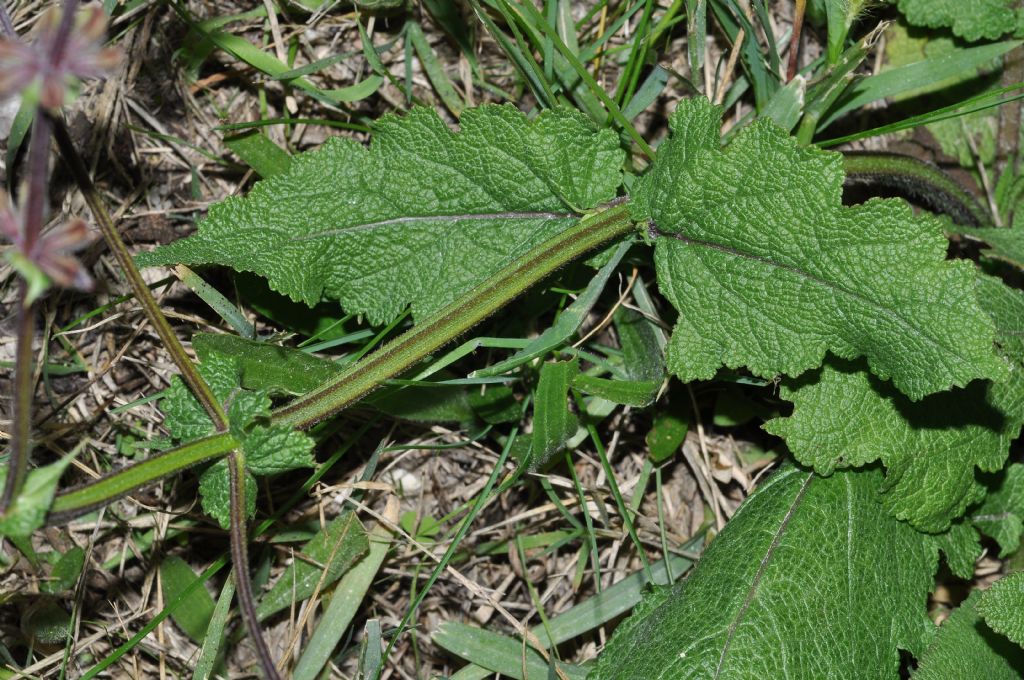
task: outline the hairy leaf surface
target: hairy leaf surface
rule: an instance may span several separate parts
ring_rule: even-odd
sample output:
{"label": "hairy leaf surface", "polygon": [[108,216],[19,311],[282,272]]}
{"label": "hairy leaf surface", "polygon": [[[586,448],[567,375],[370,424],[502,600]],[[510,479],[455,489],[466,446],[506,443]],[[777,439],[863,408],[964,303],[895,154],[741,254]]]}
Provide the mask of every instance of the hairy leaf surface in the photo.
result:
{"label": "hairy leaf surface", "polygon": [[988,680],[1018,680],[1024,673],[1024,656],[1019,648],[1003,637],[992,631],[982,620],[977,610],[980,593],[975,591],[943,623],[924,655],[920,658],[918,670],[912,674],[913,680],[975,680],[982,677]]}
{"label": "hairy leaf surface", "polygon": [[405,117],[386,116],[376,122],[374,139],[369,149],[350,139],[332,138],[318,151],[295,157],[288,172],[260,182],[246,198],[231,198],[213,207],[195,235],[138,257],[140,265],[216,263],[265,276],[273,289],[312,306],[324,297],[338,299],[348,312],[364,314],[372,324],[391,321],[409,304],[416,319],[447,304],[529,248],[575,224],[581,212],[614,198],[621,181],[622,153],[615,133],[595,130],[582,114],[566,110],[545,111],[533,122],[512,106],[485,106],[464,111],[460,132],[454,134],[432,109],[414,108]]}
{"label": "hairy leaf surface", "polygon": [[691,575],[673,587],[655,591],[616,632],[591,676],[594,680],[683,680],[689,678],[862,678],[867,668],[873,678],[899,678],[899,648],[921,653],[935,630],[926,615],[926,601],[938,559],[933,539],[892,518],[876,500],[881,476],[877,471],[841,472],[826,478],[794,468],[784,469],[768,480],[743,505],[709,547]]}
{"label": "hairy leaf surface", "polygon": [[740,133],[726,149],[719,148],[718,110],[702,98],[682,102],[671,120],[675,135],[660,147],[655,165],[639,185],[634,197],[635,218],[651,221],[656,240],[656,259],[659,287],[680,313],[668,350],[668,367],[685,381],[711,378],[721,366],[746,367],[758,376],[797,375],[820,364],[827,350],[847,359],[866,355],[872,371],[914,399],[981,377],[1004,378],[1007,368],[994,356],[992,323],[975,302],[973,264],[945,261],[946,242],[939,222],[928,216],[915,217],[905,202],[877,199],[851,208],[841,204],[843,174],[839,155],[801,146],[768,121],[758,121]]}
{"label": "hairy leaf surface", "polygon": [[[198,369],[226,410],[230,431],[241,444],[246,461],[245,487],[247,517],[255,513],[256,484],[252,474],[267,475],[315,465],[312,454],[314,441],[303,433],[286,426],[269,424],[271,401],[266,390],[247,391],[239,387],[243,377],[240,358],[221,353],[214,345],[201,345],[198,349],[201,360]],[[214,431],[214,426],[201,405],[179,377],[175,377],[160,406],[165,414],[164,424],[176,440],[186,441],[210,434]],[[230,493],[228,465],[222,460],[206,469],[200,477],[200,492],[203,509],[225,529],[230,525]]]}
{"label": "hairy leaf surface", "polygon": [[994,630],[1004,635],[1019,645],[1024,645],[1024,572],[1017,571],[1001,578],[982,594],[978,608],[986,623]]}
{"label": "hairy leaf surface", "polygon": [[977,529],[994,539],[1000,546],[999,558],[1007,557],[1018,549],[1021,535],[1024,531],[1024,465],[1017,463],[1011,465],[998,477],[981,505],[972,512],[971,521]]}
{"label": "hairy leaf surface", "polygon": [[1024,19],[1014,0],[898,0],[898,7],[910,24],[932,28],[951,28],[954,34],[967,40],[974,41],[981,39],[996,39],[1010,33],[1020,33]]}
{"label": "hairy leaf surface", "polygon": [[798,461],[827,476],[837,468],[858,467],[881,459],[888,472],[881,489],[883,505],[898,518],[906,520],[922,531],[942,531],[971,504],[980,500],[985,490],[975,479],[975,466],[990,473],[1003,467],[1012,441],[1020,434],[1024,388],[1018,375],[1012,379],[1017,385],[1015,390],[980,381],[914,402],[865,370],[862,362],[830,361],[820,370],[785,382],[779,395],[795,404],[792,416],[767,422],[764,429],[783,438]]}

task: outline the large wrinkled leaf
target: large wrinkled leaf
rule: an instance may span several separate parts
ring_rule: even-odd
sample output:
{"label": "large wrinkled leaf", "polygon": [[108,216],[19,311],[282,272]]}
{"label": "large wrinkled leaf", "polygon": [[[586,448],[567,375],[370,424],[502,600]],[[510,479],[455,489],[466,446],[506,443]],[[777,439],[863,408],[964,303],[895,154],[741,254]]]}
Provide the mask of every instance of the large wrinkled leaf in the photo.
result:
{"label": "large wrinkled leaf", "polygon": [[994,356],[992,323],[975,302],[973,264],[945,261],[946,242],[937,219],[915,215],[904,202],[877,199],[851,208],[841,205],[843,174],[839,155],[801,146],[767,121],[758,121],[740,133],[726,149],[719,148],[719,109],[700,98],[683,102],[672,118],[674,136],[660,147],[656,163],[634,194],[635,218],[650,220],[655,239],[659,287],[680,313],[668,350],[668,367],[684,380],[712,377],[721,366],[745,366],[758,376],[797,375],[820,364],[827,350],[847,359],[866,356],[872,371],[914,399],[981,377],[1004,378],[1007,368]]}
{"label": "large wrinkled leaf", "polygon": [[939,629],[931,645],[920,659],[918,669],[912,676],[913,680],[1018,680],[1024,675],[1024,654],[1008,640],[993,632],[982,620],[977,610],[980,593],[975,591],[946,620]]}
{"label": "large wrinkled leaf", "polygon": [[530,247],[574,225],[582,211],[614,198],[620,183],[623,155],[614,132],[594,130],[582,114],[565,110],[546,111],[532,122],[512,106],[486,106],[464,112],[459,133],[453,133],[434,111],[417,107],[401,118],[386,115],[376,123],[374,141],[368,149],[350,139],[332,138],[318,151],[296,157],[288,172],[259,183],[246,198],[231,198],[213,207],[194,236],[139,256],[140,265],[217,263],[264,276],[275,290],[312,306],[324,297],[338,299],[349,312],[365,314],[372,324],[389,321],[410,303],[416,319],[443,306]]}
{"label": "large wrinkled leaf", "polygon": [[1024,645],[1024,572],[1015,572],[996,581],[989,589],[984,592],[978,605],[978,610],[992,629],[1004,635],[1019,645]]}
{"label": "large wrinkled leaf", "polygon": [[1020,33],[1024,19],[1024,13],[1017,9],[1015,0],[898,0],[897,6],[911,24],[933,28],[951,28],[954,34],[967,40],[974,41],[981,39],[996,39],[1009,33]]}
{"label": "large wrinkled leaf", "polygon": [[1007,557],[1018,549],[1021,535],[1024,531],[1024,465],[1012,464],[994,481],[982,504],[972,512],[970,519],[976,528],[996,541],[1000,547],[999,558]]}
{"label": "large wrinkled leaf", "polygon": [[790,467],[777,473],[747,500],[706,551],[691,576],[673,587],[654,592],[616,632],[591,676],[595,680],[653,680],[783,678],[899,678],[899,649],[921,653],[935,630],[926,615],[926,601],[937,562],[933,539],[892,518],[876,500],[881,476],[877,471],[841,472],[827,478]]}
{"label": "large wrinkled leaf", "polygon": [[886,383],[867,373],[862,362],[833,361],[817,371],[784,383],[779,395],[795,404],[792,416],[769,421],[764,429],[786,439],[787,445],[799,461],[826,475],[837,468],[858,467],[881,459],[888,472],[882,488],[882,502],[891,513],[924,531],[942,531],[985,493],[983,488],[975,479],[975,467],[991,473],[1003,467],[1011,443],[1020,432],[1024,389],[1020,375],[1012,378],[1016,389],[981,381],[913,402]]}

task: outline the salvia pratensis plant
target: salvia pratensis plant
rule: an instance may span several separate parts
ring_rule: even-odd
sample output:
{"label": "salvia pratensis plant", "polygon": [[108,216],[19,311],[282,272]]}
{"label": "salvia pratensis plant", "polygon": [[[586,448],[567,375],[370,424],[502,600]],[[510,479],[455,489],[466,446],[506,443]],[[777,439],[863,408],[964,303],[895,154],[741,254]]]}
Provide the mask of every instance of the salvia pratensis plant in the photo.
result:
{"label": "salvia pratensis plant", "polygon": [[[797,1],[788,55],[781,55],[763,3],[703,2],[626,4],[648,35],[665,35],[684,20],[687,37],[704,43],[711,16],[734,49],[718,88],[688,84],[706,94],[678,99],[661,140],[643,139],[633,122],[666,86],[668,69],[646,62],[647,44],[631,45],[614,98],[601,88],[587,64],[604,56],[573,45],[571,3],[473,0],[468,4],[541,106],[528,115],[512,104],[464,107],[440,84],[457,128],[422,105],[373,120],[369,145],[338,136],[275,167],[256,162],[264,176],[248,193],[213,205],[193,235],[131,258],[60,116],[80,82],[114,66],[101,8],[70,2],[40,20],[32,37],[20,39],[1,10],[0,95],[20,95],[35,112],[22,190],[0,208],[9,261],[20,274],[14,421],[0,507],[0,534],[21,540],[46,523],[64,522],[197,465],[202,508],[229,533],[238,603],[266,678],[280,675],[259,624],[285,606],[254,597],[247,564],[247,523],[255,514],[256,478],[316,466],[317,427],[354,405],[408,417],[388,397],[431,384],[477,346],[472,341],[439,358],[438,352],[578,260],[589,283],[538,336],[513,344],[515,353],[443,386],[518,384],[528,397],[499,417],[481,408],[466,415],[499,427],[500,461],[390,641],[389,651],[483,505],[534,471],[551,469],[589,436],[628,538],[638,550],[650,589],[588,668],[558,662],[554,626],[528,631],[510,616],[523,640],[515,667],[486,668],[506,674],[550,677],[629,678],[928,678],[1020,677],[1024,625],[1018,574],[970,596],[937,628],[926,609],[941,559],[954,577],[971,579],[986,536],[1005,558],[1019,550],[1024,516],[1024,467],[1009,460],[1024,419],[1024,293],[1011,285],[1024,267],[1023,226],[994,228],[993,208],[1011,221],[1024,205],[1024,181],[1010,162],[985,208],[959,183],[927,163],[882,153],[831,153],[818,148],[878,131],[825,139],[828,127],[871,102],[902,94],[893,77],[859,77],[881,31],[857,23],[889,3],[909,21],[974,41],[1024,33],[1024,9],[988,2],[971,13],[955,0]],[[56,491],[65,459],[30,472],[33,306],[53,286],[88,291],[92,281],[73,253],[86,242],[87,228],[78,218],[44,231],[50,142],[55,142],[123,274],[179,372],[160,402],[170,440],[161,451],[97,479]],[[659,566],[649,563],[635,511],[622,497],[596,424],[616,406],[654,410],[680,381],[698,417],[695,385],[768,387],[772,405],[749,415],[782,443],[782,464],[735,509],[710,486],[703,492],[719,531],[687,578],[673,582],[670,549]],[[200,363],[192,363],[136,267],[214,265],[256,275],[287,301],[313,309],[326,299],[381,330],[364,350],[338,364],[265,340],[199,333],[192,341]],[[364,556],[378,567],[387,554],[349,517],[306,546],[320,568],[271,589],[318,592]],[[609,280],[625,261],[654,272],[659,299],[639,284],[637,307],[608,316],[619,347],[572,344]],[[938,76],[913,63],[899,74],[926,88],[1021,48],[1010,40],[954,50]],[[1019,82],[887,128],[932,123],[1020,98]],[[670,458],[686,438],[657,417],[647,444]],[[359,672],[379,678],[380,625],[368,625]],[[882,186],[914,201],[875,198],[846,205],[843,188]],[[816,20],[827,37],[822,56],[806,64],[799,49]],[[690,74],[711,74],[702,51],[688,50]],[[302,80],[317,101],[339,106],[342,98]],[[317,664],[300,658],[301,678],[320,672],[330,651]],[[743,98],[750,113],[722,122],[730,106]],[[409,23],[403,35],[422,52],[420,25]],[[442,628],[435,641],[457,654],[470,654],[450,639]],[[525,410],[531,416],[528,436],[517,431]],[[365,59],[380,62],[371,43]]]}

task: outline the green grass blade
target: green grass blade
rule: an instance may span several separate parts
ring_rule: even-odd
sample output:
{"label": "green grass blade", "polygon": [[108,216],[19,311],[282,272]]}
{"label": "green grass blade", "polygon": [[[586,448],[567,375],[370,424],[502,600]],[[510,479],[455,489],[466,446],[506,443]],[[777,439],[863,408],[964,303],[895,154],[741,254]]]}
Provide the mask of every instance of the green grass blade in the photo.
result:
{"label": "green grass blade", "polygon": [[848,142],[860,140],[885,134],[914,128],[932,123],[954,118],[1024,99],[1024,93],[1005,98],[1001,96],[1024,87],[1024,83],[1018,83],[1013,85],[979,95],[955,104],[941,108],[896,122],[841,137],[815,142],[820,148],[827,148]]}
{"label": "green grass blade", "polygon": [[456,118],[460,117],[465,104],[427,41],[419,24],[413,21],[406,23],[405,31],[406,37],[412,44],[414,50],[429,80],[443,103]]}
{"label": "green grass blade", "polygon": [[250,339],[255,338],[255,327],[245,317],[239,309],[212,286],[205,282],[200,276],[184,265],[176,265],[173,270],[183,283],[205,302],[226,322],[243,337]]}
{"label": "green grass blade", "polygon": [[379,524],[369,532],[369,553],[345,574],[339,582],[316,629],[306,645],[292,675],[293,680],[316,680],[351,623],[362,601],[369,590],[387,554],[393,536],[385,526]]}
{"label": "green grass blade", "polygon": [[202,646],[201,651],[192,676],[192,680],[208,680],[214,671],[221,652],[221,644],[226,638],[225,628],[227,623],[234,594],[234,582],[233,577],[227,580],[213,610]]}
{"label": "green grass blade", "polygon": [[852,85],[827,115],[819,126],[820,131],[847,113],[875,101],[896,95],[924,89],[948,79],[960,76],[990,62],[1022,44],[1022,41],[1006,41],[982,46],[956,49],[940,57],[926,59],[882,72],[865,78]]}

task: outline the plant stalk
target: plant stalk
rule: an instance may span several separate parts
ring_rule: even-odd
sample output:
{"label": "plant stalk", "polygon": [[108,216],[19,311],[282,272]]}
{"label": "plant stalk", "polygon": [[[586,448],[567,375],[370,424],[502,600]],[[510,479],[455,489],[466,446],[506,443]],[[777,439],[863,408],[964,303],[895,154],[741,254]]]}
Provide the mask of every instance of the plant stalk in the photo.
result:
{"label": "plant stalk", "polygon": [[[227,419],[222,406],[185,351],[137,268],[91,180],[90,175],[62,122],[58,120],[54,126],[54,135],[61,153],[68,165],[108,244],[144,311],[189,387],[211,419],[218,433],[215,437],[227,437],[234,445],[228,452],[231,501],[230,543],[240,608],[251,638],[255,644],[264,675],[269,680],[280,680],[257,618],[248,569],[244,485],[244,458],[234,439],[227,434]],[[123,489],[118,493],[128,493],[133,487],[124,489],[124,478],[114,475],[104,479],[111,485]],[[95,505],[96,499],[92,485],[77,490]],[[201,461],[186,459],[174,461],[187,467]],[[155,466],[151,470],[169,474],[165,467]],[[59,511],[60,506],[55,500],[54,507]]]}
{"label": "plant stalk", "polygon": [[212,391],[188,356],[135,265],[109,214],[106,210],[101,197],[93,184],[89,173],[75,147],[62,120],[55,120],[54,135],[58,147],[103,234],[108,246],[112,252],[143,310],[185,381],[219,431],[226,429],[227,421],[222,408]]}
{"label": "plant stalk", "polygon": [[[34,303],[29,297],[30,285],[23,279],[18,308],[18,325],[16,354],[14,412],[7,473],[0,501],[0,514],[5,514],[20,491],[26,477],[31,449],[32,371],[32,344],[34,333]],[[48,159],[51,131],[48,116],[37,110],[33,124],[28,155],[29,175],[22,213],[22,248],[26,255],[32,253],[41,233],[44,219],[48,172]]]}
{"label": "plant stalk", "polygon": [[385,380],[395,377],[450,341],[464,333],[563,265],[615,238],[623,236],[633,228],[628,213],[628,206],[618,203],[537,246],[487,279],[461,298],[425,319],[402,335],[317,388],[273,412],[272,422],[306,428],[352,404],[380,385]]}
{"label": "plant stalk", "polygon": [[[501,269],[461,298],[438,311],[317,389],[272,413],[273,422],[305,428],[345,408],[462,334],[562,266],[600,246],[629,233],[633,228],[624,199],[617,199],[606,209],[588,217],[568,230],[538,245],[511,264]],[[218,433],[186,444],[79,487],[57,495],[48,518],[50,524],[62,523],[155,481],[197,464],[220,458],[239,445],[229,433]]]}

